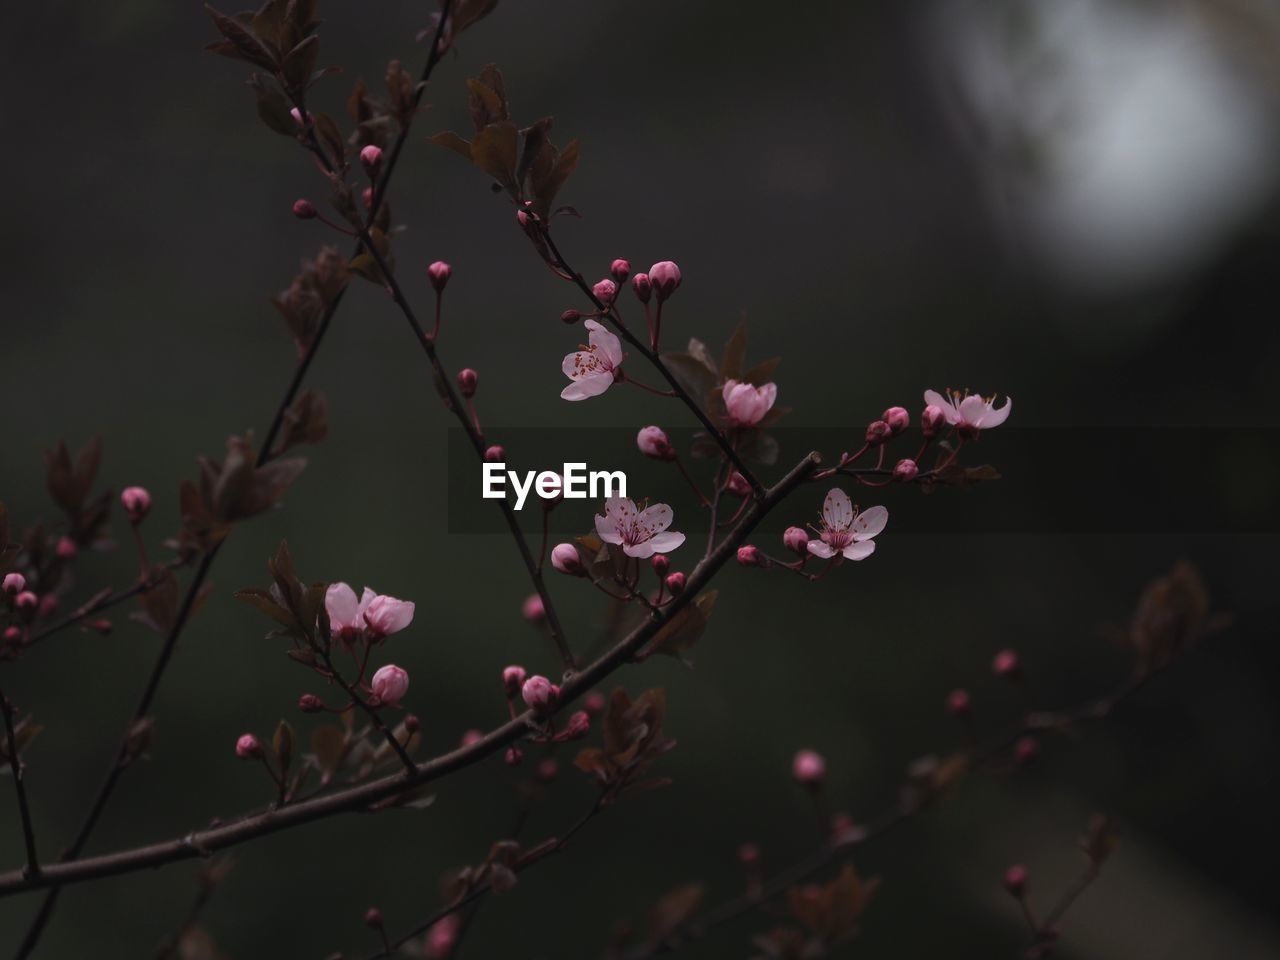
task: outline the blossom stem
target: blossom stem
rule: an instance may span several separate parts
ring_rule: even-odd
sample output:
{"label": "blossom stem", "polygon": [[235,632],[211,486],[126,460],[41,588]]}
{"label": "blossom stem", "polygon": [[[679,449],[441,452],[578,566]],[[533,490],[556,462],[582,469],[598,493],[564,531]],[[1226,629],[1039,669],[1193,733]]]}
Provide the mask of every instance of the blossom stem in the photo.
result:
{"label": "blossom stem", "polygon": [[710,502],[696,481],[689,472],[677,454],[671,458],[681,474],[698,497],[702,507],[710,507]]}
{"label": "blossom stem", "polygon": [[16,734],[13,719],[13,707],[0,689],[0,712],[3,716],[6,739],[6,753],[14,783],[20,814],[26,854],[26,863],[22,871],[25,876],[36,876],[41,872],[36,849],[35,836],[25,785],[25,770],[20,760]]}
{"label": "blossom stem", "polygon": [[624,382],[630,383],[652,394],[663,397],[677,397],[673,391],[666,391],[653,387],[635,379],[636,378],[624,374],[622,378]]}

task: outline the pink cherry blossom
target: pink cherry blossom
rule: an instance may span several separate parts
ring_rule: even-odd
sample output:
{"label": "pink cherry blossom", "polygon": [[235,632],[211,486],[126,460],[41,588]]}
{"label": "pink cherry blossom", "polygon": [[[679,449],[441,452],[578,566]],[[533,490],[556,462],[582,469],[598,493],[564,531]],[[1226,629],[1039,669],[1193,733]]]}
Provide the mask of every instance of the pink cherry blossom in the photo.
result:
{"label": "pink cherry blossom", "polygon": [[369,629],[370,634],[381,637],[385,637],[401,631],[409,626],[414,616],[415,604],[411,601],[407,601],[384,595],[375,595],[364,610],[364,619]]}
{"label": "pink cherry blossom", "polygon": [[242,759],[256,759],[262,756],[262,748],[258,739],[251,733],[245,733],[237,739],[235,747],[236,756]]}
{"label": "pink cherry blossom", "polygon": [[376,671],[371,680],[371,688],[374,695],[383,703],[395,705],[406,695],[409,685],[409,674],[402,668],[393,664],[388,664]]}
{"label": "pink cherry blossom", "polygon": [[807,551],[820,558],[828,559],[839,553],[848,560],[861,560],[871,555],[875,548],[873,538],[886,527],[888,516],[887,508],[876,505],[858,513],[847,494],[834,487],[826,496],[822,512],[822,527],[819,533],[819,539],[807,541]]}
{"label": "pink cherry blossom", "polygon": [[777,395],[777,385],[770,382],[758,388],[752,384],[730,379],[725,382],[722,391],[723,399],[726,407],[728,422],[733,426],[752,427],[758,424],[774,405]]}
{"label": "pink cherry blossom", "polygon": [[822,755],[813,750],[805,749],[796,753],[793,760],[793,775],[797,782],[805,786],[814,787],[821,785],[825,779],[826,771],[826,761]]}
{"label": "pink cherry blossom", "polygon": [[604,514],[595,515],[595,525],[598,536],[606,543],[621,545],[626,556],[647,559],[656,553],[667,553],[679,547],[685,540],[685,534],[667,530],[673,519],[672,509],[667,504],[654,504],[639,512],[633,501],[620,497],[611,497],[606,501]]}
{"label": "pink cherry blossom", "polygon": [[947,397],[932,390],[925,390],[924,395],[925,404],[940,408],[948,424],[967,430],[974,431],[993,428],[1005,422],[1011,412],[1012,400],[1007,395],[1005,404],[997,409],[994,405],[995,396],[989,399],[975,394],[971,395],[949,390]]}
{"label": "pink cherry blossom", "polygon": [[562,364],[562,370],[573,382],[562,390],[561,397],[572,402],[603,394],[615,380],[624,357],[619,338],[611,333],[595,320],[586,320],[584,325],[589,330],[589,346],[566,356]]}

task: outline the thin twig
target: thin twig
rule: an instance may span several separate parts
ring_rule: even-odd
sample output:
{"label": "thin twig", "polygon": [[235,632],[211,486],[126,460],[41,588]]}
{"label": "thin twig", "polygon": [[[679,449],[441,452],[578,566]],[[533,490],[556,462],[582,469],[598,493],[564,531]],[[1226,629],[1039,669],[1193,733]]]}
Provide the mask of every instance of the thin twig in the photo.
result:
{"label": "thin twig", "polygon": [[35,835],[25,785],[25,772],[19,757],[17,740],[13,720],[13,706],[6,698],[0,689],[0,711],[3,715],[6,738],[6,752],[14,782],[19,807],[27,859],[23,872],[30,876],[38,875],[40,867],[36,850]]}

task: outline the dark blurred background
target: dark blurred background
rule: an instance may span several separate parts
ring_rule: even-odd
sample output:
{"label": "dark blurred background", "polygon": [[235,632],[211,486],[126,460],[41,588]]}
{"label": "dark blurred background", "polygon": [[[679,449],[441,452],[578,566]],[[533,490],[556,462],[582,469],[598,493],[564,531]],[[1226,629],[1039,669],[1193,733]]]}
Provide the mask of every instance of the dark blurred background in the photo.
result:
{"label": "dark blurred background", "polygon": [[[649,903],[676,884],[699,878],[715,901],[738,891],[737,844],[754,839],[773,869],[809,850],[819,827],[787,773],[794,750],[809,745],[829,756],[832,801],[863,817],[891,803],[907,762],[958,743],[941,701],[954,685],[972,688],[981,725],[1014,717],[1018,697],[988,673],[996,649],[1018,647],[1036,703],[1062,705],[1110,688],[1129,672],[1127,655],[1100,637],[1099,624],[1125,620],[1142,585],[1181,558],[1196,562],[1234,623],[1100,726],[1046,742],[1043,762],[1013,778],[974,776],[940,807],[858,853],[857,868],[884,881],[847,956],[1020,956],[1026,932],[999,879],[1009,862],[1026,862],[1041,909],[1078,873],[1077,837],[1095,809],[1113,815],[1122,846],[1066,921],[1062,957],[1273,957],[1280,951],[1274,916],[1275,568],[1276,406],[1275,264],[1280,251],[1280,11],[1253,0],[834,3],[564,1],[502,4],[439,69],[392,191],[402,275],[418,303],[430,302],[422,265],[441,257],[455,265],[441,350],[449,365],[478,367],[486,428],[690,426],[683,412],[632,390],[568,407],[558,361],[577,340],[556,318],[578,300],[540,264],[481,175],[424,138],[438,129],[468,130],[463,80],[491,60],[502,66],[518,121],[554,113],[556,139],[583,138],[583,162],[561,197],[585,215],[558,228],[568,258],[592,277],[616,257],[678,260],[685,282],[666,315],[667,337],[722,343],[745,314],[753,357],[786,356],[776,376],[794,427],[826,427],[833,456],[891,402],[917,410],[924,387],[967,386],[1017,398],[1010,429],[983,437],[979,459],[1011,463],[1025,431],[1041,451],[992,487],[936,495],[976,521],[945,532],[886,532],[874,559],[816,583],[731,568],[693,672],[670,660],[625,671],[628,689],[664,685],[678,749],[660,763],[675,785],[623,801],[567,851],[482,910],[462,956],[595,957],[621,917],[644,924]],[[157,495],[149,536],[177,529],[176,483],[231,433],[264,428],[294,363],[294,346],[268,299],[325,238],[288,208],[323,187],[299,149],[258,122],[243,66],[200,52],[215,34],[196,2],[11,4],[0,36],[6,202],[3,248],[3,497],[19,525],[55,515],[43,489],[42,449],[104,436],[106,485],[147,484]],[[348,294],[308,381],[331,401],[331,434],[279,511],[236,529],[216,567],[213,596],[184,638],[156,706],[153,758],[127,773],[89,847],[93,854],[172,835],[268,800],[263,779],[231,755],[239,732],[268,732],[311,684],[231,592],[266,580],[265,557],[287,537],[304,578],[366,583],[418,602],[418,620],[387,651],[413,674],[412,700],[433,753],[503,719],[496,672],[512,660],[552,673],[549,645],[519,615],[528,584],[507,538],[449,532],[443,461],[449,421],[389,299],[362,282]],[[496,760],[444,784],[430,810],[337,819],[244,846],[204,920],[228,957],[359,956],[377,946],[361,915],[377,903],[394,934],[435,909],[442,872],[479,859],[509,824],[516,774]],[[66,632],[3,670],[5,692],[47,726],[26,755],[42,850],[51,856],[78,825],[158,648],[155,635],[122,619],[110,638]],[[38,957],[149,957],[195,895],[195,863],[67,889]],[[315,90],[313,105],[336,115],[357,76],[378,87],[389,56],[419,69],[430,3],[341,3],[323,2],[322,61],[345,67]],[[1140,504],[1170,478],[1186,490],[1158,530],[1089,523],[1087,504]],[[553,834],[590,802],[588,784],[566,773],[525,835]],[[562,579],[551,584],[572,635],[586,643],[603,618],[594,592]],[[86,558],[70,602],[133,575],[128,550]],[[755,916],[687,952],[697,957],[744,957],[771,920]],[[0,783],[0,864],[22,861],[13,791]],[[39,899],[0,900],[0,950],[14,948]],[[1153,427],[1168,440],[1126,457],[1125,433]],[[896,516],[911,517],[919,492],[893,488],[883,498]],[[1207,446],[1195,438],[1229,427],[1239,442]],[[818,508],[818,492],[795,502],[796,520]]]}

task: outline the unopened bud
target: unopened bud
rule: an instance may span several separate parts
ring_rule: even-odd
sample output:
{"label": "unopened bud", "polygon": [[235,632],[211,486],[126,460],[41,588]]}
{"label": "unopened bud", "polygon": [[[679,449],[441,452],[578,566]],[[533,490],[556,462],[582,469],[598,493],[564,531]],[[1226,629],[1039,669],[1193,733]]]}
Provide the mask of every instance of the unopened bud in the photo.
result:
{"label": "unopened bud", "polygon": [[382,667],[373,674],[370,683],[373,694],[382,703],[396,705],[406,694],[410,684],[409,675],[403,668],[393,664],[389,664]]}
{"label": "unopened bud", "polygon": [[899,461],[894,467],[892,475],[894,479],[900,482],[909,482],[915,479],[919,472],[917,463],[913,459],[905,458]]}
{"label": "unopened bud", "polygon": [[1005,889],[1015,898],[1021,900],[1025,895],[1028,878],[1027,868],[1020,864],[1016,864],[1009,867],[1005,872],[1003,881]]}
{"label": "unopened bud", "polygon": [[484,452],[484,461],[491,463],[500,463],[505,461],[505,451],[503,447],[498,445],[490,445]]}
{"label": "unopened bud", "polygon": [[826,772],[826,765],[824,757],[815,751],[806,749],[798,752],[794,757],[792,771],[794,779],[801,785],[811,788],[816,788],[821,786],[825,780]]}
{"label": "unopened bud", "polygon": [[886,423],[894,434],[900,433],[908,427],[910,420],[909,413],[905,408],[898,406],[887,408],[882,414],[881,420]]}
{"label": "unopened bud", "polygon": [[141,522],[148,514],[151,508],[151,496],[147,490],[140,486],[131,486],[124,489],[121,493],[121,503],[131,523],[136,524]]}
{"label": "unopened bud", "polygon": [[359,155],[361,164],[371,178],[375,176],[380,166],[382,158],[383,152],[381,148],[373,144],[369,144],[362,148]]}
{"label": "unopened bud", "polygon": [[648,274],[642,273],[638,273],[631,279],[631,283],[633,291],[639,300],[643,303],[648,303],[652,294],[652,283]]}
{"label": "unopened bud", "polygon": [[522,604],[522,617],[530,623],[539,624],[546,621],[546,610],[540,594],[535,593],[528,596]]}
{"label": "unopened bud", "polygon": [[527,706],[537,712],[547,712],[556,704],[559,694],[559,688],[544,676],[536,675],[526,679],[521,689],[521,695]]}
{"label": "unopened bud", "polygon": [[457,374],[457,383],[460,391],[463,397],[468,399],[474,396],[478,385],[478,374],[473,368],[465,368]]}
{"label": "unopened bud", "polygon": [[421,726],[420,718],[415,714],[407,714],[402,721],[406,732],[412,735],[420,730]]}
{"label": "unopened bud", "polygon": [[590,731],[590,716],[584,709],[575,712],[570,716],[562,733],[561,738],[565,740],[577,740],[587,737]]}
{"label": "unopened bud", "polygon": [[882,420],[871,421],[866,430],[865,437],[866,443],[873,445],[881,444],[891,437],[892,432],[888,424]]}
{"label": "unopened bud", "polygon": [[561,315],[562,322],[571,325],[579,322],[582,318],[582,314],[578,311],[574,309],[566,309]]}
{"label": "unopened bud", "polygon": [[247,760],[260,758],[263,754],[261,745],[257,738],[251,733],[247,733],[240,736],[237,741],[235,746],[235,750],[237,757]]}
{"label": "unopened bud", "polygon": [[508,748],[504,756],[504,762],[509,766],[517,766],[522,763],[524,756],[523,751],[513,746]]}
{"label": "unopened bud", "polygon": [[735,470],[730,475],[724,486],[725,491],[739,498],[747,498],[751,493],[751,489],[750,485],[746,479],[740,472]]}
{"label": "unopened bud", "polygon": [[668,557],[664,554],[654,554],[651,560],[651,565],[653,569],[658,576],[665,576],[669,568],[670,562]]}
{"label": "unopened bud", "polygon": [[959,718],[968,718],[971,714],[971,697],[965,689],[956,689],[949,694],[946,700],[946,708],[950,713]]}
{"label": "unopened bud", "polygon": [[3,591],[11,597],[15,597],[25,590],[26,584],[25,577],[20,573],[16,572],[12,572],[4,576],[2,584]]}
{"label": "unopened bud", "polygon": [[527,677],[527,673],[523,667],[518,665],[512,665],[503,669],[502,680],[506,696],[511,699],[519,695]]}
{"label": "unopened bud", "polygon": [[605,708],[606,702],[604,695],[598,691],[592,691],[584,698],[583,705],[589,717],[596,717],[602,714]]}
{"label": "unopened bud", "polygon": [[79,546],[73,539],[67,536],[61,536],[57,542],[55,550],[56,555],[59,559],[66,560],[70,560],[76,557],[79,551]]}
{"label": "unopened bud", "polygon": [[555,546],[551,553],[551,560],[553,568],[563,574],[582,577],[587,575],[587,570],[581,558],[578,548],[573,543],[564,542]]}
{"label": "unopened bud", "polygon": [[599,281],[593,286],[592,291],[594,298],[606,307],[613,303],[616,298],[617,292],[617,285],[613,280],[605,278]]}
{"label": "unopened bud", "polygon": [[35,612],[39,605],[39,599],[35,593],[29,590],[24,590],[15,597],[14,604],[18,612],[24,615],[29,615]]}
{"label": "unopened bud", "polygon": [[993,660],[992,668],[995,675],[1008,679],[1015,680],[1021,678],[1021,667],[1019,658],[1016,652],[1010,649],[999,651]]}
{"label": "unopened bud", "polygon": [[784,531],[783,538],[784,546],[789,550],[803,557],[807,555],[808,534],[803,528],[796,526],[790,526]]}
{"label": "unopened bud", "polygon": [[379,910],[375,907],[371,907],[365,912],[364,921],[368,927],[376,929],[381,929],[384,924],[383,918]]}
{"label": "unopened bud", "polygon": [[451,265],[443,261],[435,261],[428,266],[427,271],[431,284],[437,292],[442,292],[449,281],[452,271]]}
{"label": "unopened bud", "polygon": [[631,266],[628,260],[620,258],[613,261],[610,268],[611,275],[618,284],[625,283],[630,275]]}
{"label": "unopened bud", "polygon": [[921,429],[925,438],[932,438],[946,423],[946,417],[942,408],[933,404],[926,406],[921,416]]}
{"label": "unopened bud", "polygon": [[309,693],[305,693],[299,698],[298,705],[300,710],[305,713],[314,713],[321,712],[324,708],[323,702],[319,696]]}
{"label": "unopened bud", "polygon": [[682,572],[676,571],[667,575],[665,582],[667,590],[674,596],[683,593],[686,585],[686,575]]}
{"label": "unopened bud", "polygon": [[758,548],[750,543],[737,548],[737,560],[740,565],[749,567],[760,566],[763,561],[763,558]]}
{"label": "unopened bud", "polygon": [[681,272],[677,264],[671,261],[660,261],[652,266],[648,272],[648,276],[660,303],[672,295],[681,283]]}
{"label": "unopened bud", "polygon": [[301,198],[295,201],[292,206],[292,211],[295,217],[302,220],[307,220],[315,218],[318,214],[315,206],[309,199]]}
{"label": "unopened bud", "polygon": [[675,459],[677,454],[666,433],[659,426],[651,425],[643,428],[637,433],[637,446],[641,453],[654,459],[667,461]]}

